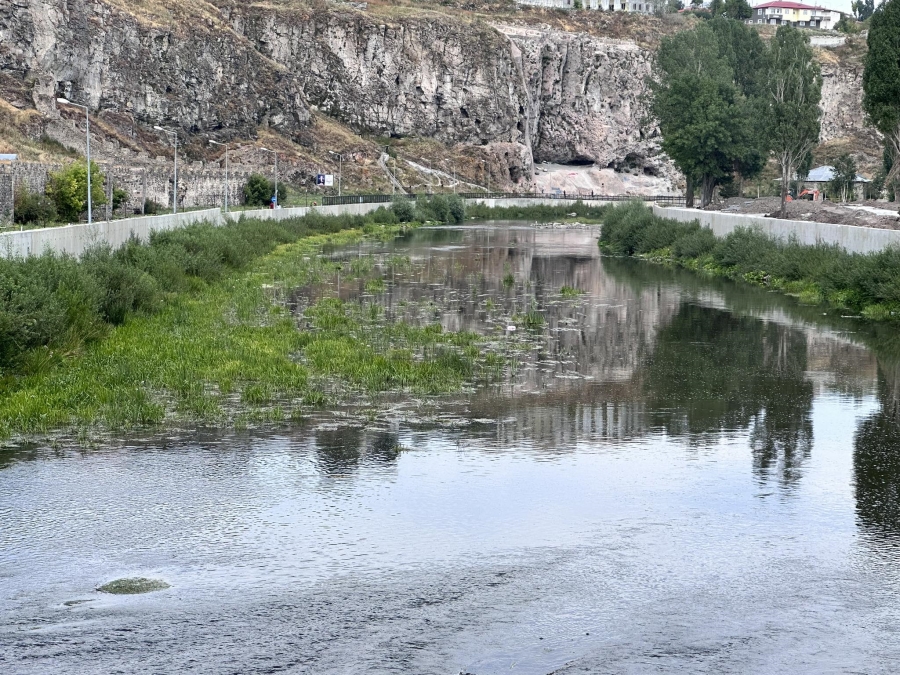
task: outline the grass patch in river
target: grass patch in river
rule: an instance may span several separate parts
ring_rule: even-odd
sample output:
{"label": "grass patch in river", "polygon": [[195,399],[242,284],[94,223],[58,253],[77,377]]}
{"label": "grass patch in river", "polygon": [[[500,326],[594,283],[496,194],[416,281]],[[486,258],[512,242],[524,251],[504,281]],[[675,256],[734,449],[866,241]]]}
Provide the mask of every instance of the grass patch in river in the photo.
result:
{"label": "grass patch in river", "polygon": [[170,585],[164,581],[139,577],[137,578],[125,578],[112,581],[97,588],[97,590],[106,593],[120,595],[125,595],[140,594],[168,589]]}
{"label": "grass patch in river", "polygon": [[[497,363],[487,364],[475,333],[442,331],[440,324],[415,325],[385,319],[382,306],[374,302],[346,302],[326,297],[296,314],[290,289],[330,283],[338,273],[345,279],[361,279],[370,291],[384,286],[370,255],[339,262],[317,254],[323,248],[358,243],[364,235],[358,230],[310,236],[283,246],[259,260],[249,269],[191,293],[176,293],[157,314],[133,316],[103,339],[85,347],[79,356],[37,373],[19,378],[0,400],[0,436],[44,434],[63,429],[119,429],[180,422],[240,427],[302,418],[311,409],[392,391],[435,395],[457,391],[474,379],[496,377]],[[372,229],[371,237],[392,238],[399,227],[387,225]]]}
{"label": "grass patch in river", "polygon": [[565,298],[574,298],[579,296],[583,294],[583,291],[577,289],[570,286],[563,286],[560,290],[560,295]]}

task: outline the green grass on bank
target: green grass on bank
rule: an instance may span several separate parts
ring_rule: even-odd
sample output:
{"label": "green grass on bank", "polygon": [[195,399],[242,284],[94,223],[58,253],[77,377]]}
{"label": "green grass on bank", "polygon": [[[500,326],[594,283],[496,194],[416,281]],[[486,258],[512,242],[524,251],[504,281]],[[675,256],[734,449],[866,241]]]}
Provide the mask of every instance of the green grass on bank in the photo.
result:
{"label": "green grass on bank", "polygon": [[[366,237],[392,238],[407,227],[390,207],[362,216],[310,216],[277,222],[245,220],[221,227],[200,224],[154,235],[149,243],[130,242],[117,251],[99,247],[79,259],[53,254],[0,261],[0,437],[41,434],[62,429],[103,427],[113,429],[178,421],[231,424],[296,416],[309,408],[389,391],[436,393],[456,390],[473,376],[480,360],[474,334],[444,334],[438,326],[417,327],[386,322],[376,304],[344,303],[325,298],[297,318],[293,289],[335,278],[358,279],[376,291],[385,285],[369,263],[336,263],[319,254],[323,248],[350,244]],[[433,216],[430,203],[417,205],[416,217]]]}
{"label": "green grass on bank", "polygon": [[720,240],[697,222],[684,223],[655,216],[649,208],[639,203],[631,203],[608,211],[604,214],[600,246],[609,253],[634,256],[677,265],[700,272],[769,287],[797,297],[807,304],[827,303],[874,320],[890,320],[900,317],[900,249],[892,248],[873,254],[852,254],[837,246],[806,246],[793,241],[783,242],[772,239],[755,229],[738,229]]}
{"label": "green grass on bank", "polygon": [[[471,379],[480,365],[480,353],[474,333],[444,333],[439,325],[416,326],[385,321],[377,304],[349,303],[325,297],[302,313],[301,326],[289,307],[292,289],[332,279],[339,271],[344,280],[369,278],[372,266],[335,263],[317,254],[323,246],[349,245],[365,236],[360,228],[332,234],[311,235],[281,247],[246,270],[195,291],[174,294],[157,313],[133,316],[101,339],[85,347],[78,356],[8,381],[0,403],[0,436],[43,434],[57,429],[102,427],[116,429],[182,421],[234,425],[296,417],[313,408],[386,391],[406,391],[430,394],[454,391]],[[369,226],[369,236],[394,236],[400,227],[394,225]]]}

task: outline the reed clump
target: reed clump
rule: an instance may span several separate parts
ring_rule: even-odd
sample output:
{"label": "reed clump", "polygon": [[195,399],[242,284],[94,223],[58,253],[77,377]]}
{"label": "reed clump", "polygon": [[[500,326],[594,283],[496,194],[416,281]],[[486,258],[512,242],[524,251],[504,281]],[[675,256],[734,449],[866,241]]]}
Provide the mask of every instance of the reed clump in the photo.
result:
{"label": "reed clump", "polygon": [[770,238],[758,230],[741,228],[720,239],[696,221],[685,223],[655,216],[649,208],[640,203],[630,203],[605,213],[599,244],[607,252],[618,255],[637,256],[661,262],[672,263],[693,270],[773,288],[795,296],[809,304],[826,303],[875,320],[890,320],[900,317],[900,248],[890,248],[871,254],[848,253],[837,245],[801,245],[796,240],[782,241]]}

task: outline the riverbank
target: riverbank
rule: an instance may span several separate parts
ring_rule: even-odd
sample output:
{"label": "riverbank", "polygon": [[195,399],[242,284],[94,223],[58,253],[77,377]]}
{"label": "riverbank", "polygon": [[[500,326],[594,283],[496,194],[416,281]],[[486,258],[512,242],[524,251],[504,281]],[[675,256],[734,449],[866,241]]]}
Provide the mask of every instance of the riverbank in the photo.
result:
{"label": "riverbank", "polygon": [[[485,339],[465,331],[443,331],[439,323],[388,319],[376,299],[389,285],[386,280],[409,264],[408,260],[367,256],[342,261],[321,253],[369,239],[390,239],[419,226],[437,204],[425,204],[402,225],[393,209],[380,209],[364,216],[309,216],[277,222],[244,220],[220,227],[204,224],[157,234],[145,245],[134,241],[116,251],[100,247],[80,259],[52,254],[0,262],[7,301],[0,336],[3,376],[0,380],[0,439],[173,424],[200,424],[235,427],[300,418],[314,410],[353,402],[359,414],[374,414],[382,392],[427,395],[456,392],[475,381],[498,376],[507,358],[484,347]],[[555,208],[539,207],[531,215],[534,220],[561,220],[575,207],[568,205]],[[338,299],[341,284],[358,284],[366,296],[352,302]],[[335,287],[311,300],[311,286]],[[536,320],[529,311],[517,318],[524,327]],[[463,214],[441,214],[445,219],[462,220]]]}
{"label": "riverbank", "polygon": [[770,238],[757,230],[739,228],[722,238],[717,238],[710,229],[701,227],[698,222],[682,222],[657,216],[642,204],[633,203],[605,213],[600,243],[601,248],[610,254],[634,256],[659,263],[676,265],[698,272],[767,287],[795,296],[805,304],[824,304],[872,320],[887,321],[900,317],[900,249],[892,246],[871,254],[850,253],[835,245],[804,246],[794,240],[782,241]]}

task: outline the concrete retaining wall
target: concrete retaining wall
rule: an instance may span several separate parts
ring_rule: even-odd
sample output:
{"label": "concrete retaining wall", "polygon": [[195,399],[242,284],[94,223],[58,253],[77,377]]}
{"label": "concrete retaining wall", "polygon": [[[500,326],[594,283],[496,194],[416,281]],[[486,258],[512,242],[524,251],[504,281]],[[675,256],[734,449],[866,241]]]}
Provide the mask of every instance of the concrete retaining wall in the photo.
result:
{"label": "concrete retaining wall", "polygon": [[[133,236],[146,241],[152,231],[173,229],[204,221],[218,225],[230,220],[235,221],[242,217],[269,220],[281,220],[305,216],[312,211],[326,215],[352,214],[362,215],[388,205],[377,203],[364,203],[310,207],[237,211],[224,214],[219,208],[156,216],[139,217],[114,221],[12,232],[0,233],[0,255],[11,256],[38,255],[48,250],[78,256],[91,246],[104,241],[116,249]],[[877,252],[889,246],[900,246],[900,231],[801,221],[796,221],[653,205],[655,215],[684,222],[698,220],[720,238],[740,227],[757,227],[767,235],[784,240],[794,236],[801,244],[814,245],[819,243],[836,244],[851,252],[862,253]],[[533,198],[468,199],[492,207],[519,207],[545,204],[557,207],[578,199]]]}
{"label": "concrete retaining wall", "polygon": [[146,241],[152,231],[175,229],[194,223],[205,221],[220,225],[223,221],[221,212],[218,208],[174,214],[139,217],[108,222],[104,221],[88,224],[77,224],[58,227],[27,230],[0,234],[0,254],[8,257],[17,256],[39,255],[47,250],[79,256],[88,248],[102,242],[106,242],[114,248],[121,246],[133,235],[142,240]]}
{"label": "concrete retaining wall", "polygon": [[900,231],[835,224],[769,218],[757,216],[671,207],[654,206],[653,211],[658,216],[685,222],[696,220],[702,225],[711,229],[716,236],[723,237],[740,227],[752,227],[757,228],[770,237],[786,241],[793,236],[800,244],[809,245],[823,244],[838,245],[847,251],[855,253],[871,253],[880,251],[889,246],[900,246]]}

